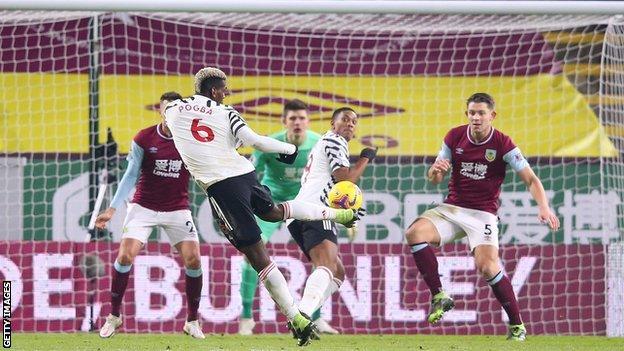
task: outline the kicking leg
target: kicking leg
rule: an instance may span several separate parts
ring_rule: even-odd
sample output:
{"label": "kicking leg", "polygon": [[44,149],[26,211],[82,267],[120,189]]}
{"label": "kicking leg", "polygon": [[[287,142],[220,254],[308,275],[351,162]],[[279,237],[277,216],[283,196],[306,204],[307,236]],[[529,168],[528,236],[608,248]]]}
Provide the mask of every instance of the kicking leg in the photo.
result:
{"label": "kicking leg", "polygon": [[242,253],[244,253],[252,267],[258,272],[259,279],[262,281],[265,287],[282,312],[292,324],[297,332],[300,346],[307,345],[310,341],[312,335],[317,333],[316,328],[310,319],[302,315],[295,304],[292,296],[289,291],[287,283],[283,275],[274,262],[271,261],[263,241],[259,240],[257,243],[239,248]]}

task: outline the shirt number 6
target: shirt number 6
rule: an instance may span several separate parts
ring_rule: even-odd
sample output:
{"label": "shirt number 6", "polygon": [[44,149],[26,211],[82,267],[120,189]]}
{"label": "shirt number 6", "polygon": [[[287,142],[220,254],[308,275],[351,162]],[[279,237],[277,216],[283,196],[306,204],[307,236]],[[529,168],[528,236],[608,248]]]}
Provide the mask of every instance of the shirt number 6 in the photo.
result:
{"label": "shirt number 6", "polygon": [[[204,125],[199,125],[200,119],[192,119],[191,130],[193,136],[197,141],[204,142],[211,142],[214,138],[214,134],[213,130],[209,127]],[[204,135],[200,134],[201,131]]]}

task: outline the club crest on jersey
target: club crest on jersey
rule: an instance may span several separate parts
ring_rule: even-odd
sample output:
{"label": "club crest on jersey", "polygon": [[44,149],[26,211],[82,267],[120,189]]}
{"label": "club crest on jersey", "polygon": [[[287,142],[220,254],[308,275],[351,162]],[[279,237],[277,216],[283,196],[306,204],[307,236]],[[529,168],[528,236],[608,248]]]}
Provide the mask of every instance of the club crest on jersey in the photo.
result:
{"label": "club crest on jersey", "polygon": [[495,160],[497,151],[494,149],[486,149],[485,153],[485,157],[487,161],[491,162]]}

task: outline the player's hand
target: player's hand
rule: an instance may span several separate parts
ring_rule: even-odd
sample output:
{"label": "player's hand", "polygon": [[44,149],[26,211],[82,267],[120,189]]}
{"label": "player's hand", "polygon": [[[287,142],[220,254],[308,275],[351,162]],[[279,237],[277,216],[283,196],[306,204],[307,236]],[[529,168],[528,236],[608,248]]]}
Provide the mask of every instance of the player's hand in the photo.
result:
{"label": "player's hand", "polygon": [[558,217],[553,213],[549,207],[544,208],[539,210],[538,218],[540,222],[544,224],[548,224],[551,230],[555,231],[559,229],[560,225],[560,222]]}
{"label": "player's hand", "polygon": [[95,223],[96,228],[101,229],[99,230],[106,228],[106,224],[113,216],[115,212],[115,208],[110,207],[97,216]]}
{"label": "player's hand", "polygon": [[371,162],[376,156],[378,148],[377,147],[373,148],[371,148],[367,147],[367,148],[362,149],[360,154],[360,158],[368,158]]}
{"label": "player's hand", "polygon": [[293,154],[284,154],[280,153],[276,159],[277,160],[280,162],[287,164],[293,164],[298,154],[298,148],[295,144],[295,150]]}
{"label": "player's hand", "polygon": [[439,159],[434,162],[434,163],[431,168],[432,169],[432,173],[433,175],[440,174],[444,175],[447,174],[450,169],[451,165],[449,160],[445,159]]}

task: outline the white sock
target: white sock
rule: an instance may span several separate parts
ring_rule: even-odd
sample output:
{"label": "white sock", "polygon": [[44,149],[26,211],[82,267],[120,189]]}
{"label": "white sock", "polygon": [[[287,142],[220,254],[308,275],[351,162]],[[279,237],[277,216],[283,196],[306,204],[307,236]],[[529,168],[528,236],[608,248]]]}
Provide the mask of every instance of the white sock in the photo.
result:
{"label": "white sock", "polygon": [[258,274],[260,280],[268,291],[273,300],[275,301],[282,313],[286,316],[288,320],[292,320],[299,311],[290,292],[286,281],[282,273],[276,266],[274,262],[272,262]]}
{"label": "white sock", "polygon": [[324,294],[324,301],[328,299],[331,295],[339,290],[342,283],[342,281],[334,277],[325,291]]}
{"label": "white sock", "polygon": [[337,211],[338,210],[312,203],[299,200],[292,200],[281,203],[284,209],[284,220],[291,218],[298,219],[296,220],[310,221],[331,219],[335,219]]}
{"label": "white sock", "polygon": [[307,279],[302,299],[299,304],[300,311],[310,316],[325,302],[326,298],[325,293],[329,288],[332,283],[333,278],[333,274],[326,266],[318,266]]}

